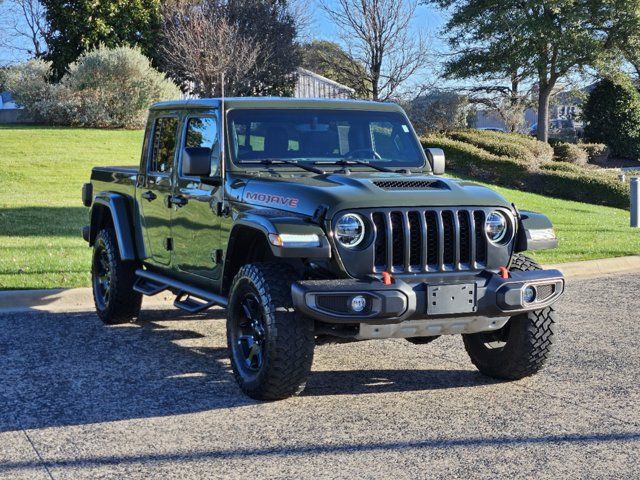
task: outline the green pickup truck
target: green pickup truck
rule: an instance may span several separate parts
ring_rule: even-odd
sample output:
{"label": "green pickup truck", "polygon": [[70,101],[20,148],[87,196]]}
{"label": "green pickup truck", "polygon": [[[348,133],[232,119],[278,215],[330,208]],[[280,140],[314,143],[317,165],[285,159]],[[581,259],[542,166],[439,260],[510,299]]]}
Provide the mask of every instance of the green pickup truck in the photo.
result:
{"label": "green pickup truck", "polygon": [[558,270],[544,270],[520,252],[554,247],[558,244],[551,223],[544,215],[521,211],[493,191],[473,183],[444,177],[444,153],[437,149],[423,149],[405,113],[396,104],[354,101],[259,98],[226,98],[157,103],[150,109],[139,168],[95,168],[81,195],[90,212],[90,224],[83,229],[83,237],[93,247],[92,282],[97,313],[106,324],[130,323],[139,316],[142,296],[168,291],[175,293],[175,306],[192,314],[216,306],[226,307],[228,349],[235,377],[245,394],[257,399],[281,399],[301,392],[311,369],[316,342],[401,338],[424,345],[441,335],[461,334],[472,361],[486,376],[515,380],[535,373],[545,364],[553,340],[554,304],[564,292],[564,278]]}

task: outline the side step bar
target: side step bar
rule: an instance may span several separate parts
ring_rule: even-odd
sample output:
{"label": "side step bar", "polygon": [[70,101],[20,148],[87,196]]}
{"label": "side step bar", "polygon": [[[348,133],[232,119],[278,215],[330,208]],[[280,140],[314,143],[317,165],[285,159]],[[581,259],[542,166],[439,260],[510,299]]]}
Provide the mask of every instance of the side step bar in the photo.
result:
{"label": "side step bar", "polygon": [[174,306],[190,313],[198,313],[215,306],[227,307],[228,303],[228,299],[222,296],[154,272],[141,269],[137,269],[136,274],[138,278],[133,289],[145,295],[150,296],[155,295],[163,291],[170,289],[178,292],[174,302]]}

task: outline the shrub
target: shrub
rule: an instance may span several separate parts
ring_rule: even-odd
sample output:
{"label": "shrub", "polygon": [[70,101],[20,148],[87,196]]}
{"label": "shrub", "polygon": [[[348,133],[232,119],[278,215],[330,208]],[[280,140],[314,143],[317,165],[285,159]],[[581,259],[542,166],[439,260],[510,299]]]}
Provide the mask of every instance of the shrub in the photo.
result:
{"label": "shrub", "polygon": [[569,143],[561,142],[554,145],[555,160],[562,162],[565,162],[578,165],[586,165],[588,161],[588,155],[586,151],[575,144]]}
{"label": "shrub", "polygon": [[415,128],[420,133],[429,132],[438,132],[447,131],[458,128],[462,128],[467,125],[466,116],[466,108],[468,101],[466,97],[450,92],[436,91],[417,97],[404,106],[408,116]]}
{"label": "shrub", "polygon": [[18,104],[25,107],[38,121],[51,124],[94,127],[107,127],[138,128],[144,125],[148,107],[155,102],[180,96],[180,90],[161,73],[152,68],[148,59],[137,49],[126,47],[110,49],[102,47],[81,56],[70,68],[59,84],[48,83],[51,76],[51,63],[39,60],[34,60],[9,68],[4,76],[7,89],[12,92]]}
{"label": "shrub", "polygon": [[579,143],[578,146],[586,152],[588,156],[589,163],[603,163],[607,161],[610,155],[610,150],[608,146],[604,144],[600,143]]}
{"label": "shrub", "polygon": [[506,156],[524,161],[534,166],[550,161],[553,157],[553,150],[550,146],[543,142],[538,141],[532,138],[517,134],[475,130],[461,130],[448,133],[449,137],[466,142],[488,151],[497,155]]}
{"label": "shrub", "polygon": [[36,59],[9,67],[4,73],[3,78],[4,87],[11,92],[17,104],[25,108],[39,121],[46,121],[46,111],[41,110],[43,102],[48,103],[54,99],[56,94],[54,86],[48,82],[51,76],[51,62]]}
{"label": "shrub", "polygon": [[619,75],[601,80],[591,92],[584,108],[585,136],[589,142],[606,143],[611,149],[613,155],[625,158],[638,158],[640,154],[640,95],[628,76],[620,74]]}
{"label": "shrub", "polygon": [[441,135],[433,135],[422,138],[423,147],[441,147],[445,152],[448,168],[458,174],[506,187],[516,188],[534,193],[560,198],[621,208],[629,208],[629,185],[618,180],[615,175],[590,170],[575,164],[556,162],[547,163],[536,169],[532,169],[524,162],[511,158],[495,155],[473,145]]}
{"label": "shrub", "polygon": [[95,50],[84,54],[69,67],[69,71],[63,78],[61,84],[72,92],[82,94],[72,100],[70,109],[76,122],[81,125],[108,127],[121,127],[130,128],[144,125],[148,108],[152,103],[162,100],[179,97],[181,93],[174,83],[152,67],[149,60],[137,48],[119,47],[111,49],[100,47]]}

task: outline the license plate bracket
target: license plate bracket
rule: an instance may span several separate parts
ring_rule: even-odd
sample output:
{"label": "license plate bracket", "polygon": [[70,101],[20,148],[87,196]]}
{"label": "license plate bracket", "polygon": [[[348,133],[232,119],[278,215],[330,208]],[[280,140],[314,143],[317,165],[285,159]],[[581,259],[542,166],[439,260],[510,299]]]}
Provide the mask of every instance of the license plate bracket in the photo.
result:
{"label": "license plate bracket", "polygon": [[477,308],[477,290],[475,282],[467,284],[431,285],[427,286],[427,313],[430,315],[438,315],[470,313],[476,312]]}

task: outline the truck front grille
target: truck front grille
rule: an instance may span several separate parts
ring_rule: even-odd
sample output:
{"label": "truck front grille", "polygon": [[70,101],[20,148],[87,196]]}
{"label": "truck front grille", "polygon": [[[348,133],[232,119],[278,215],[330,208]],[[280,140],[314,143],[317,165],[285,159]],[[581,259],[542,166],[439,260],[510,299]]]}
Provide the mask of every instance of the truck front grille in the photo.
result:
{"label": "truck front grille", "polygon": [[395,209],[368,213],[370,219],[375,228],[373,273],[389,272],[394,273],[420,273],[444,271],[462,271],[482,269],[486,266],[487,254],[487,242],[484,232],[485,212],[481,210],[463,209],[446,209]]}

